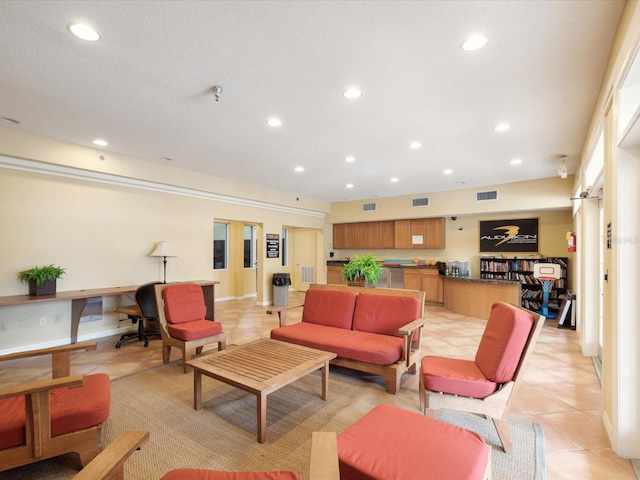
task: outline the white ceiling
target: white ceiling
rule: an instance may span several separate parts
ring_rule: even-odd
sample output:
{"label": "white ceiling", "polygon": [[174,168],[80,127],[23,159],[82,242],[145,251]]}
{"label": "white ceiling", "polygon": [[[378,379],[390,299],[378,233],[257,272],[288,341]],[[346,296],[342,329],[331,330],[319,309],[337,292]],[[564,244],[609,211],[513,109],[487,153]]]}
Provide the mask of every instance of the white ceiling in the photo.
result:
{"label": "white ceiling", "polygon": [[[622,7],[623,1],[351,1],[244,1],[0,1],[0,115],[21,121],[10,128],[88,146],[97,137],[108,141],[105,156],[112,152],[155,162],[170,156],[171,165],[329,201],[423,193],[556,176],[559,156],[569,155],[569,173],[573,173],[586,133]],[[103,36],[98,43],[84,42],[67,33],[68,23],[86,21]],[[465,37],[479,31],[490,37],[486,48],[467,53],[459,47]],[[345,100],[342,91],[357,85],[364,93],[358,100]],[[284,123],[277,130],[265,124],[274,115]],[[209,89],[216,84],[224,89],[218,103]],[[493,131],[500,121],[512,124],[507,132]],[[411,141],[421,141],[422,149],[409,150]],[[344,156],[355,155],[356,161],[347,165]],[[513,158],[523,159],[519,166],[509,165]],[[295,166],[304,166],[304,173],[294,173]]]}

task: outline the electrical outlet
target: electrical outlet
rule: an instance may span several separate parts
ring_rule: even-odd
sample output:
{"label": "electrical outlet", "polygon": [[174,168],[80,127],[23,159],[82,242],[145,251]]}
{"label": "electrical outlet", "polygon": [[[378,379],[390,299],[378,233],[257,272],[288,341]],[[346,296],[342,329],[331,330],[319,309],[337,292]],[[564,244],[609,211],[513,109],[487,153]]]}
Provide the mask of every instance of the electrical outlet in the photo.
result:
{"label": "electrical outlet", "polygon": [[40,317],[39,322],[41,326],[46,325],[46,317]]}
{"label": "electrical outlet", "polygon": [[7,324],[4,322],[0,322],[0,332],[4,332],[7,331]]}
{"label": "electrical outlet", "polygon": [[61,323],[61,314],[59,313],[55,313],[53,319],[54,317],[54,323]]}

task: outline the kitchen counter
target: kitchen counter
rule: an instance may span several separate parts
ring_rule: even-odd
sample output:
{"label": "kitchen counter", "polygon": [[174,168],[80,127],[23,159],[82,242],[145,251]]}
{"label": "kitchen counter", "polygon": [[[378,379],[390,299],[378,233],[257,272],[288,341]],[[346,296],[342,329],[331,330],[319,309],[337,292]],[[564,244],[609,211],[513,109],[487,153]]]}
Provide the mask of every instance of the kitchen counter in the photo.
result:
{"label": "kitchen counter", "polygon": [[514,280],[492,279],[484,279],[472,277],[454,277],[446,276],[446,278],[452,280],[456,281],[473,282],[478,282],[496,284],[513,284],[520,285],[520,282]]}
{"label": "kitchen counter", "polygon": [[444,292],[444,307],[449,311],[472,317],[487,319],[493,303],[497,301],[520,305],[521,284],[515,281],[461,277],[451,277],[445,276],[443,288]]}

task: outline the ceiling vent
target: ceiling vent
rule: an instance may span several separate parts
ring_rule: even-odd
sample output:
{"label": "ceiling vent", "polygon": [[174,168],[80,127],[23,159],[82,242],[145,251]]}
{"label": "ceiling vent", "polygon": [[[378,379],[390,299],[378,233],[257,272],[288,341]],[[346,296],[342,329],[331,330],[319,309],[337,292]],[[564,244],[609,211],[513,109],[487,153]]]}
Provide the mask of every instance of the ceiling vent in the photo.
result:
{"label": "ceiling vent", "polygon": [[412,201],[412,207],[417,207],[428,206],[429,204],[429,197],[424,197],[420,198],[413,198]]}
{"label": "ceiling vent", "polygon": [[377,205],[374,201],[373,203],[368,203],[362,204],[362,210],[363,212],[372,211],[376,211],[377,207]]}
{"label": "ceiling vent", "polygon": [[498,191],[496,190],[490,190],[492,191],[488,191],[476,192],[476,200],[477,202],[486,201],[497,200],[498,198]]}

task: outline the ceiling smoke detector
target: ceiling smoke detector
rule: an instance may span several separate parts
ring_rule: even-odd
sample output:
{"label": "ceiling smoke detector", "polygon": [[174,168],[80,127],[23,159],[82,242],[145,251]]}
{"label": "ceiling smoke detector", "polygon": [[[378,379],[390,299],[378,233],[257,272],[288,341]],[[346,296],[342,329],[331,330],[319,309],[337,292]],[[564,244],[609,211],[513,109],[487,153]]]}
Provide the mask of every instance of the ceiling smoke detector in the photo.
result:
{"label": "ceiling smoke detector", "polygon": [[222,88],[219,86],[213,86],[211,89],[212,92],[216,98],[216,102],[217,100],[218,102],[222,92]]}
{"label": "ceiling smoke detector", "polygon": [[567,170],[566,161],[568,160],[568,156],[560,156],[558,160],[559,164],[557,170],[558,175],[563,179],[567,178],[568,173]]}

